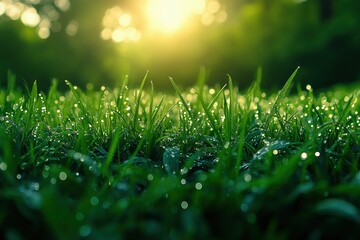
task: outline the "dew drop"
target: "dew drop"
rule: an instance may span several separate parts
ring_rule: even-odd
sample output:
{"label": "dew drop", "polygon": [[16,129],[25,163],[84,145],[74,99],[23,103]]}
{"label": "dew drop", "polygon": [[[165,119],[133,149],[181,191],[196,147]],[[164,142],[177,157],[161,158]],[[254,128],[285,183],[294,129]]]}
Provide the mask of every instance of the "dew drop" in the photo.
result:
{"label": "dew drop", "polygon": [[252,176],[250,174],[246,173],[245,175],[244,173],[244,179],[246,182],[250,182],[252,180]]}
{"label": "dew drop", "polygon": [[147,177],[148,181],[152,181],[154,178],[155,177],[151,174],[147,174],[149,175]]}
{"label": "dew drop", "polygon": [[187,209],[189,205],[187,201],[182,201],[181,204],[181,208],[185,210],[186,209]]}
{"label": "dew drop", "polygon": [[180,172],[182,175],[186,174],[188,171],[189,170],[185,167],[181,169]]}
{"label": "dew drop", "polygon": [[84,225],[80,227],[79,230],[79,235],[82,237],[86,237],[90,235],[91,231],[91,227],[88,225]]}
{"label": "dew drop", "polygon": [[1,162],[0,165],[0,170],[5,171],[7,170],[7,164],[5,162]]}
{"label": "dew drop", "polygon": [[201,190],[202,188],[202,184],[198,182],[198,183],[195,184],[195,188],[198,190]]}
{"label": "dew drop", "polygon": [[32,184],[33,189],[36,191],[38,191],[40,188],[40,184],[35,182],[35,183]]}
{"label": "dew drop", "polygon": [[59,177],[60,180],[65,181],[67,178],[67,174],[64,172],[60,172]]}
{"label": "dew drop", "polygon": [[94,206],[98,205],[99,204],[99,200],[98,197],[94,196],[92,196],[90,200],[91,205]]}
{"label": "dew drop", "polygon": [[301,159],[303,159],[303,160],[307,159],[308,156],[306,152],[303,152],[301,155]]}
{"label": "dew drop", "polygon": [[248,209],[248,205],[244,203],[243,204],[242,203],[240,207],[243,212],[246,212]]}
{"label": "dew drop", "polygon": [[84,214],[81,212],[77,212],[75,217],[78,221],[82,221],[84,218]]}

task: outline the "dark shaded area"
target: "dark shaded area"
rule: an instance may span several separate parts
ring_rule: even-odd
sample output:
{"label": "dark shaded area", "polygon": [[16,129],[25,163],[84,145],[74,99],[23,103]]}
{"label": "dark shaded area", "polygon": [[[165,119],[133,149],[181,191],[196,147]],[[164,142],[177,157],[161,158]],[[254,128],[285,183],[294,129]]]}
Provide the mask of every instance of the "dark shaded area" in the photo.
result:
{"label": "dark shaded area", "polygon": [[[139,12],[144,5],[143,1],[120,1],[107,0],[100,3],[81,0],[71,2],[70,11],[61,12],[58,22],[63,26],[62,30],[53,32],[48,39],[43,40],[38,37],[35,29],[24,26],[19,20],[13,21],[4,15],[0,16],[0,86],[5,86],[8,69],[15,72],[19,79],[18,84],[31,83],[37,79],[41,88],[48,89],[51,78],[58,78],[62,85],[65,79],[84,87],[90,83],[98,87],[102,85],[111,86],[120,85],[125,76],[129,75],[130,83],[136,86],[149,69],[149,80],[154,81],[156,88],[165,89],[171,87],[168,76],[183,86],[193,85],[197,80],[198,72],[201,67],[207,68],[208,84],[227,83],[228,73],[240,88],[246,88],[254,80],[256,69],[263,66],[263,87],[269,90],[276,89],[283,84],[291,73],[297,66],[301,66],[299,81],[304,84],[310,83],[315,87],[327,87],[333,84],[358,81],[360,77],[358,62],[360,55],[360,2],[356,0],[333,1],[329,0],[281,1],[257,0],[237,1],[229,0],[219,1],[227,7],[228,20],[224,23],[205,27],[201,25],[199,20],[195,20],[187,29],[171,35],[154,35],[148,34],[142,38],[140,42],[117,43],[102,40],[99,36],[102,29],[101,21],[107,9],[117,4],[125,9],[137,13],[137,27],[141,30],[144,26],[144,18]],[[74,18],[80,24],[76,36],[68,36],[63,28]]]}

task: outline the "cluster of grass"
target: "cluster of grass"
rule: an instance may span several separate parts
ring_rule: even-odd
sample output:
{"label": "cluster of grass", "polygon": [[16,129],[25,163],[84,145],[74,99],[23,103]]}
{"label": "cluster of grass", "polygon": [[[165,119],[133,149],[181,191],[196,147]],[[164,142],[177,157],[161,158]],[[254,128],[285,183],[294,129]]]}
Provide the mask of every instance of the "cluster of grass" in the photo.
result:
{"label": "cluster of grass", "polygon": [[201,81],[194,87],[182,93],[173,80],[174,96],[155,93],[151,84],[144,80],[138,89],[128,89],[126,80],[121,88],[83,91],[70,83],[68,92],[59,92],[55,81],[47,94],[38,91],[36,81],[26,94],[15,88],[15,77],[9,74],[8,87],[0,91],[0,239],[212,239],[237,239],[244,238],[289,239],[360,238],[360,120],[357,89],[351,92],[335,91],[320,93],[315,97],[310,85],[289,95],[296,70],[279,93],[268,96],[260,90],[261,73],[246,94],[240,94],[230,78],[227,86],[210,88]]}

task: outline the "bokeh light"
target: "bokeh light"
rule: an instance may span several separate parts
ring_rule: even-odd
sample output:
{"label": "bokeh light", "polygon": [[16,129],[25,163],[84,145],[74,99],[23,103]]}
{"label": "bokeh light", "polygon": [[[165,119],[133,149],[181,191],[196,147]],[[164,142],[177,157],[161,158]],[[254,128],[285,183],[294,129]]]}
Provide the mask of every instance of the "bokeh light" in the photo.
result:
{"label": "bokeh light", "polygon": [[141,32],[133,25],[133,19],[132,15],[124,10],[118,6],[114,6],[113,8],[107,9],[104,16],[102,21],[103,29],[100,35],[103,40],[111,40],[115,42],[121,42],[136,41],[140,40],[141,36]]}
{"label": "bokeh light", "polygon": [[27,8],[21,15],[21,20],[23,24],[30,27],[34,27],[38,25],[40,21],[40,16],[38,14],[36,9],[31,7],[29,8]]}
{"label": "bokeh light", "polygon": [[173,32],[179,29],[193,14],[198,13],[202,13],[205,9],[205,0],[149,0],[146,11],[149,21],[149,27],[153,30],[157,30],[167,32]]}
{"label": "bokeh light", "polygon": [[[186,27],[188,25],[194,23],[194,19],[198,19],[199,22],[204,25],[210,25],[216,23],[224,23],[227,19],[227,13],[225,7],[219,1],[215,0],[205,1],[207,0],[148,0],[146,5],[138,12],[127,12],[119,6],[115,6],[106,10],[105,14],[102,21],[103,29],[100,34],[101,38],[104,40],[111,40],[115,42],[124,42],[139,41],[143,35],[161,33],[170,34],[175,33]],[[140,24],[141,28],[135,25],[135,22]]]}
{"label": "bokeh light", "polygon": [[[224,23],[227,19],[227,13],[225,7],[217,0],[148,0],[138,9],[129,11],[124,9],[119,5],[114,6],[106,10],[102,22],[102,29],[100,33],[100,38],[104,40],[110,40],[114,42],[137,42],[146,34],[150,34],[159,32],[170,34],[175,33],[188,26],[196,20],[206,26],[216,23]],[[59,21],[62,12],[70,11],[71,5],[70,0],[55,0],[52,2],[48,1],[34,0],[21,1],[15,0],[4,0],[0,2],[0,16],[5,15],[12,20],[20,20],[25,25],[29,27],[36,28],[38,36],[42,39],[48,38],[52,32],[63,30],[70,36],[76,35],[80,26],[78,21],[72,20],[62,26]]]}
{"label": "bokeh light", "polygon": [[76,34],[78,30],[79,25],[77,21],[73,20],[69,22],[66,28],[66,32],[69,36],[73,36],[76,35]]}
{"label": "bokeh light", "polygon": [[[0,16],[5,15],[12,20],[19,20],[26,26],[34,28],[37,28],[37,34],[41,39],[45,39],[49,37],[52,31],[57,31],[61,30],[61,25],[57,22],[60,17],[60,12],[65,12],[69,10],[71,5],[69,0],[55,0],[53,4],[47,1],[33,0],[29,0],[21,2],[14,0],[4,0],[0,2]],[[72,22],[70,22],[66,29],[66,33],[71,36],[76,34],[78,26]]]}

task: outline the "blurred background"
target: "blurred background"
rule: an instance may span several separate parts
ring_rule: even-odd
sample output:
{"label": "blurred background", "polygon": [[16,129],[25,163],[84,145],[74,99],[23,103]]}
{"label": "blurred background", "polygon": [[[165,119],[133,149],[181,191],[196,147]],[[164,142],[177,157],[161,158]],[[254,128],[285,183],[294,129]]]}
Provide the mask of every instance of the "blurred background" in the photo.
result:
{"label": "blurred background", "polygon": [[0,86],[5,87],[9,70],[16,74],[18,84],[31,83],[36,79],[40,87],[45,90],[49,87],[52,78],[57,78],[61,84],[66,79],[77,85],[88,88],[98,87],[103,85],[112,87],[120,85],[127,75],[131,84],[137,86],[147,71],[156,88],[165,90],[170,87],[168,76],[184,87],[193,85],[197,81],[199,74],[206,78],[208,84],[227,83],[228,73],[240,88],[249,86],[254,79],[258,66],[263,68],[263,89],[276,89],[284,83],[297,66],[302,66],[296,81],[322,88],[338,83],[346,84],[360,80],[360,0],[354,0],[104,0],[100,1],[78,0],[0,0]]}

